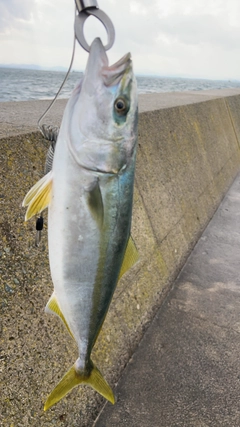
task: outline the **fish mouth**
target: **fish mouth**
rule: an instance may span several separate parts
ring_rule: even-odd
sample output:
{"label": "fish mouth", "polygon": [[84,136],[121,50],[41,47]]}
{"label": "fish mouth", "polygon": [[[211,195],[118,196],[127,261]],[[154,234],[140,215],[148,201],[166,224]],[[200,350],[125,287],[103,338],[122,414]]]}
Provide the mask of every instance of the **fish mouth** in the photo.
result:
{"label": "fish mouth", "polygon": [[127,53],[128,54],[124,55],[121,59],[111,66],[103,67],[102,74],[105,86],[113,86],[118,85],[125,73],[130,71],[132,67],[131,54]]}
{"label": "fish mouth", "polygon": [[96,71],[100,71],[101,67],[108,66],[108,58],[103,45],[100,38],[95,38],[91,45],[86,69],[86,73],[90,78],[93,77],[93,73]]}
{"label": "fish mouth", "polygon": [[101,40],[100,38],[95,38],[91,46],[85,75],[87,80],[93,82],[101,78],[103,82],[106,87],[118,85],[122,78],[126,72],[130,72],[132,68],[131,54],[129,52],[125,55],[118,61],[114,65],[109,66],[108,58]]}

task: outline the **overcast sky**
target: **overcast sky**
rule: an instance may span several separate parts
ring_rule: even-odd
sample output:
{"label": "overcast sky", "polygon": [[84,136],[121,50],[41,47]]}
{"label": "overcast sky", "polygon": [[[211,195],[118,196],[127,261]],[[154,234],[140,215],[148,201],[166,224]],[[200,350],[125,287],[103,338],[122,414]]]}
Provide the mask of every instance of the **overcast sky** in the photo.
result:
{"label": "overcast sky", "polygon": [[[113,22],[116,30],[116,41],[109,53],[110,62],[116,61],[128,51],[132,53],[135,71],[139,74],[151,74],[165,76],[196,77],[218,79],[240,79],[240,0],[98,0],[99,7],[107,13]],[[71,55],[73,36],[74,8],[74,0],[0,0],[0,64],[37,64],[45,67],[60,66],[68,67]],[[86,37],[89,43],[94,37],[99,36],[106,42],[106,33],[99,21],[93,18],[88,18],[85,27]],[[76,52],[74,69],[84,69],[88,55],[79,47]]]}

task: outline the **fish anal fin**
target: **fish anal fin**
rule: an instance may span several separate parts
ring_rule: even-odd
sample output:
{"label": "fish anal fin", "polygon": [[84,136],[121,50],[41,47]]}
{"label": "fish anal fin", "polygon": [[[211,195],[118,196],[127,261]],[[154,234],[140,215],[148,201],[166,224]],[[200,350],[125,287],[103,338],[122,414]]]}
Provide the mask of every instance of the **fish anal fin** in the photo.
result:
{"label": "fish anal fin", "polygon": [[48,313],[56,315],[61,319],[68,331],[72,338],[74,339],[74,337],[63,314],[59,306],[55,293],[53,293],[47,304],[45,308],[45,312]]}
{"label": "fish anal fin", "polygon": [[139,254],[132,237],[130,235],[126,249],[123,261],[120,272],[119,276],[119,280],[123,275],[123,274],[131,268],[139,259]]}
{"label": "fish anal fin", "polygon": [[60,381],[48,397],[44,406],[44,411],[48,410],[51,407],[59,401],[69,392],[75,387],[80,384],[87,384],[91,386],[95,390],[108,400],[113,404],[115,403],[115,399],[112,391],[110,387],[103,377],[99,370],[92,364],[93,366],[89,376],[80,375],[76,370],[75,365],[73,365]]}
{"label": "fish anal fin", "polygon": [[24,199],[22,205],[24,207],[28,206],[28,208],[25,217],[26,221],[36,214],[38,214],[44,210],[49,204],[51,200],[52,180],[52,171],[51,171],[46,175],[33,186],[27,194]]}

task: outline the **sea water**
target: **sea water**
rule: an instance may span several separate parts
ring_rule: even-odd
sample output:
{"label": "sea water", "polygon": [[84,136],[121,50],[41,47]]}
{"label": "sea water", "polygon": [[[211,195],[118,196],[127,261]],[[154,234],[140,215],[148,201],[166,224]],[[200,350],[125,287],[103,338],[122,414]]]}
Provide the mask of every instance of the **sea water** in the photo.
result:
{"label": "sea water", "polygon": [[[0,68],[0,102],[34,100],[51,99],[55,96],[66,74],[65,72],[37,70],[20,69],[10,68]],[[161,77],[153,76],[137,76],[138,90],[140,94],[149,93],[164,92],[205,90],[209,89],[240,88],[240,81],[195,79]],[[81,79],[82,73],[72,71],[69,76],[58,98],[69,98],[70,95],[77,82]]]}

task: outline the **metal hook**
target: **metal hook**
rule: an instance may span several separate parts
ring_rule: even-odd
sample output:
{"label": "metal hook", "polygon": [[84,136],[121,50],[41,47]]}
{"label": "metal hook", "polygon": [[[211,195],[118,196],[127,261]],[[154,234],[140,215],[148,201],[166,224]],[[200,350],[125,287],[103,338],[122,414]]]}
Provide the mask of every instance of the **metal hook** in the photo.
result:
{"label": "metal hook", "polygon": [[101,21],[105,28],[107,32],[108,36],[108,43],[104,46],[105,50],[109,50],[113,45],[115,38],[115,32],[114,27],[110,19],[103,11],[98,8],[97,0],[75,0],[78,13],[75,18],[75,26],[74,24],[76,38],[81,46],[88,52],[90,51],[90,47],[86,41],[85,37],[83,32],[84,24],[87,18],[92,15]]}
{"label": "metal hook", "polygon": [[80,12],[86,9],[92,8],[99,8],[96,0],[75,0],[76,5],[78,12]]}

